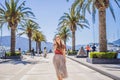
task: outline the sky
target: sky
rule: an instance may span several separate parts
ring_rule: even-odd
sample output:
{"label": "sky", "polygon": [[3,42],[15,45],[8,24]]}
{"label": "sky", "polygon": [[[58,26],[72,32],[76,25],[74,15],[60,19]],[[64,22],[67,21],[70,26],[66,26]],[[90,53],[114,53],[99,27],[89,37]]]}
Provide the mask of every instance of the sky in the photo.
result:
{"label": "sky", "polygon": [[[74,1],[75,0],[71,0],[68,2],[65,0],[26,0],[26,7],[30,7],[31,8],[33,13],[35,14],[36,18],[35,22],[36,21],[39,24],[40,28],[41,26],[40,31],[42,31],[44,35],[45,35],[48,42],[53,42],[54,35],[56,34],[57,30],[56,30],[58,27],[59,19],[65,12],[69,12],[69,9]],[[94,42],[98,42],[98,33],[99,35],[98,28],[99,25],[98,20],[98,15],[96,15],[96,20],[95,24],[92,24],[92,20],[91,15],[87,13],[86,16],[86,17],[89,21],[90,25],[90,29],[86,28],[83,29],[79,28],[77,29],[76,34],[76,45],[83,44],[88,44]],[[112,16],[109,10],[107,8],[106,18],[107,16],[107,23],[106,21],[107,29],[107,38],[108,42],[111,42],[120,38],[120,27],[119,29],[120,25],[120,17],[119,13],[120,15],[120,9],[116,6],[112,6],[114,7],[114,11],[116,15],[116,23],[114,20],[112,17]],[[10,34],[10,30],[5,26],[1,29],[3,30],[3,35],[1,36],[9,36]],[[71,38],[70,39],[67,43],[67,45],[72,45]],[[0,3],[4,4],[4,0],[0,0]],[[114,5],[114,2],[111,3]],[[25,35],[22,37],[26,37]],[[24,0],[19,0],[22,1]]]}

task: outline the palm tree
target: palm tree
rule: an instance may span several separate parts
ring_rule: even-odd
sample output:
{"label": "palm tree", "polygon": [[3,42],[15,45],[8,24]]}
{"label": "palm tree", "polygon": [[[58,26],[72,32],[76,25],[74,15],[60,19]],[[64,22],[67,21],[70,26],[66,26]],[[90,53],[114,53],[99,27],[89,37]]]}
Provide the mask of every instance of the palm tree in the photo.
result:
{"label": "palm tree", "polygon": [[[95,17],[96,9],[98,9],[99,17],[99,41],[100,47],[99,48],[100,52],[106,52],[107,50],[107,46],[106,31],[106,9],[109,8],[111,12],[114,19],[115,21],[115,16],[112,6],[112,2],[109,1],[111,0],[75,0],[74,4],[72,5],[77,6],[79,6],[85,10],[84,12],[86,12],[87,9],[90,14],[92,9],[92,12],[93,22],[95,22]],[[119,1],[120,3],[120,0],[114,0],[114,1],[117,5],[120,9]]]}
{"label": "palm tree", "polygon": [[43,33],[41,31],[35,30],[34,31],[32,38],[35,42],[36,40],[36,50],[38,54],[40,50],[41,52],[41,43],[42,41],[46,42],[45,34],[44,36]]}
{"label": "palm tree", "polygon": [[67,28],[67,27],[63,27],[58,30],[59,32],[58,33],[63,41],[64,41],[64,42],[66,46],[66,41],[69,40],[70,36],[71,37],[70,29]]}
{"label": "palm tree", "polygon": [[34,32],[34,30],[35,30],[39,29],[39,25],[34,21],[29,19],[29,20],[26,21],[22,26],[22,28],[18,28],[24,32],[18,34],[21,35],[26,34],[28,36],[29,40],[29,52],[31,52],[31,42],[32,36]]}
{"label": "palm tree", "polygon": [[25,7],[25,1],[24,1],[21,3],[19,3],[19,0],[12,0],[8,1],[10,0],[5,0],[5,5],[4,7],[1,3],[0,6],[0,22],[2,26],[3,26],[6,22],[9,28],[10,26],[11,32],[11,54],[14,55],[15,53],[16,38],[16,30],[18,25],[21,21],[25,19],[25,17],[29,17],[31,14],[33,17],[33,13],[30,11],[31,9],[27,7]]}
{"label": "palm tree", "polygon": [[[72,49],[74,52],[75,48],[75,31],[77,30],[77,26],[80,26],[82,28],[87,27],[87,28],[89,27],[85,24],[87,23],[88,24],[88,23],[84,16],[80,14],[80,9],[76,9],[75,11],[75,8],[71,7],[70,12],[71,13],[64,13],[64,14],[60,19],[60,23],[57,25],[61,25],[64,27],[69,27],[72,32]],[[65,26],[63,26],[63,25],[64,25]]]}

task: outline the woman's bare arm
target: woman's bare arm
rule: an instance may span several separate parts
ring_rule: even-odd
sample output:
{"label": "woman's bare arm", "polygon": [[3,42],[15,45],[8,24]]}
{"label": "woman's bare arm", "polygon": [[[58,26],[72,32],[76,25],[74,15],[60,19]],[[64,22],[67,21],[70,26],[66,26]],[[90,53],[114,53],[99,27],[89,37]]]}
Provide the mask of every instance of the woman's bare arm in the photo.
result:
{"label": "woman's bare arm", "polygon": [[64,47],[63,52],[64,57],[65,59],[65,63],[66,61],[66,47]]}
{"label": "woman's bare arm", "polygon": [[55,52],[56,48],[56,42],[54,40],[53,48],[53,52]]}

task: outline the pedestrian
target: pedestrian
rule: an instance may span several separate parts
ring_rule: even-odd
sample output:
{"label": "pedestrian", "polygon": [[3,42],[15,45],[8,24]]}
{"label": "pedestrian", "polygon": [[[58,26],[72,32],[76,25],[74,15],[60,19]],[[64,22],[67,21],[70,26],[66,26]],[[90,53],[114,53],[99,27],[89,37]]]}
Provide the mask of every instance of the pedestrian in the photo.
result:
{"label": "pedestrian", "polygon": [[87,55],[88,57],[90,50],[90,46],[88,44],[85,49],[86,49]]}
{"label": "pedestrian", "polygon": [[48,57],[47,56],[47,50],[45,46],[44,48],[44,58]]}
{"label": "pedestrian", "polygon": [[21,50],[21,48],[18,49],[20,55],[20,59],[22,59],[23,58]]}
{"label": "pedestrian", "polygon": [[94,43],[92,47],[92,52],[95,52],[96,51],[96,47]]}
{"label": "pedestrian", "polygon": [[53,45],[54,49],[53,49],[55,54],[53,58],[53,63],[55,67],[56,72],[58,80],[63,80],[63,78],[67,78],[67,73],[66,62],[65,49],[66,49],[65,45],[62,41],[59,35],[56,35],[54,42],[54,47]]}
{"label": "pedestrian", "polygon": [[35,55],[34,51],[34,47],[31,51],[31,57],[33,57],[33,59]]}
{"label": "pedestrian", "polygon": [[18,50],[21,56],[21,48],[18,49]]}

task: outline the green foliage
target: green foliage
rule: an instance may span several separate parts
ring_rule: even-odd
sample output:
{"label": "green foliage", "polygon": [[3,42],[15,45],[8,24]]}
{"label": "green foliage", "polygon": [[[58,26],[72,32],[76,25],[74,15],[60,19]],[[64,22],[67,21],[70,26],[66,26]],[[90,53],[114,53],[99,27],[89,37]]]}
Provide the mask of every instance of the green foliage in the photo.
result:
{"label": "green foliage", "polygon": [[116,52],[90,52],[90,58],[95,58],[108,59],[112,59],[116,58],[117,54]]}
{"label": "green foliage", "polygon": [[14,55],[18,55],[17,56],[22,54],[18,51],[14,53],[16,54]]}
{"label": "green foliage", "polygon": [[76,55],[77,53],[77,51],[68,51],[68,55]]}
{"label": "green foliage", "polygon": [[114,9],[113,6],[116,6],[117,5],[120,9],[120,0],[114,0],[112,1],[116,3],[116,5],[114,4],[113,5],[111,1],[113,0],[75,0],[72,6],[73,7],[79,8],[82,9],[83,14],[85,15],[86,11],[88,11],[91,15],[92,13],[92,20],[94,24],[95,22],[95,16],[97,9],[101,8],[101,6],[106,8],[107,10],[107,7],[110,11],[114,19],[115,20],[116,20],[115,15]]}
{"label": "green foliage", "polygon": [[[15,52],[15,56],[17,56],[21,55],[21,53],[17,51]],[[6,52],[6,56],[12,56],[11,52]]]}
{"label": "green foliage", "polygon": [[6,56],[11,56],[11,52],[6,52]]}
{"label": "green foliage", "polygon": [[38,30],[34,30],[32,37],[33,40],[39,43],[40,42],[44,41],[45,42],[46,42],[46,38],[44,34],[40,31]]}
{"label": "green foliage", "polygon": [[70,29],[66,27],[62,27],[58,30],[58,34],[59,34],[61,38],[64,42],[66,45],[67,40],[70,40],[68,39],[72,37],[72,36],[70,32]]}

